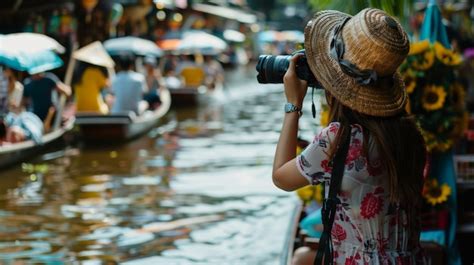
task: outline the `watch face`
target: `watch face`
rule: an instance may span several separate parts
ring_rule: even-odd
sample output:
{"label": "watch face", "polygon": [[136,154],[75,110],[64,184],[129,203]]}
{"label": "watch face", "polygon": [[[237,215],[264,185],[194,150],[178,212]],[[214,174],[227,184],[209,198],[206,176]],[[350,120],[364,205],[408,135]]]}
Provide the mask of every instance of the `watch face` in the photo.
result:
{"label": "watch face", "polygon": [[288,112],[293,112],[297,110],[297,107],[294,105],[290,103],[286,103],[285,106],[285,112],[290,113]]}

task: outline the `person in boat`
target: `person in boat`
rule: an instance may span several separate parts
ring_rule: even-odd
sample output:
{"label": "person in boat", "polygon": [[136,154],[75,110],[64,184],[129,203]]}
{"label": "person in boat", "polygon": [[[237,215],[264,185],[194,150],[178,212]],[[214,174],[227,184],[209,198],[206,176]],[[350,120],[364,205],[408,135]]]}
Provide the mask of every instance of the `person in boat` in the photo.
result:
{"label": "person in boat", "polygon": [[5,75],[5,73],[3,69],[5,69],[5,66],[0,65],[0,114],[6,115],[8,112],[8,96],[9,98],[8,87],[9,89],[8,79]]}
{"label": "person in boat", "polygon": [[161,74],[157,67],[157,58],[150,56],[146,56],[144,59],[145,76],[148,90],[144,93],[144,100],[149,104],[149,109],[153,110],[157,108],[161,103],[160,97],[160,93],[161,89],[164,89],[164,86]]}
{"label": "person in boat", "polygon": [[148,90],[145,78],[145,76],[141,73],[134,71],[134,57],[130,55],[122,55],[118,60],[120,69],[112,83],[112,93],[114,97],[111,112],[113,114],[118,114],[132,112],[138,115],[142,114],[143,112],[147,110],[148,106],[147,102],[143,100],[144,93]]}
{"label": "person in boat", "polygon": [[[365,9],[353,16],[336,11],[323,11],[316,13],[305,29],[305,55],[311,72],[324,90],[329,107],[331,123],[320,132],[302,153],[296,156],[298,123],[307,89],[307,82],[297,77],[295,65],[303,54],[293,55],[284,78],[285,95],[288,102],[275,154],[272,178],[277,187],[286,191],[292,191],[309,184],[314,185],[324,184],[327,192],[331,184],[333,167],[332,160],[345,139],[349,138],[348,152],[343,163],[342,183],[336,199],[335,217],[329,237],[332,241],[333,250],[332,257],[324,256],[335,264],[423,264],[424,260],[419,240],[420,230],[419,210],[422,199],[423,173],[426,152],[424,141],[413,119],[405,111],[407,96],[402,79],[397,69],[407,56],[409,49],[409,41],[406,33],[397,21],[382,10],[374,9]],[[316,252],[307,248],[296,250],[294,264],[313,264]]]}
{"label": "person in boat", "polygon": [[210,55],[204,55],[204,65],[206,76],[206,84],[208,87],[213,89],[220,84],[224,83],[224,70],[221,64],[214,56]]}
{"label": "person in boat", "polygon": [[7,67],[5,67],[3,71],[5,76],[8,80],[8,108],[10,112],[19,113],[23,110],[22,104],[22,100],[24,88],[23,84],[19,81],[17,75],[18,73],[14,71],[14,70]]}
{"label": "person in boat", "polygon": [[177,56],[172,55],[168,55],[162,60],[163,78],[164,82],[164,86],[168,89],[172,90],[173,89],[178,89],[182,87],[183,87],[183,81],[176,73],[176,71],[178,67],[178,60]]}
{"label": "person in boat", "polygon": [[33,140],[35,143],[40,144],[42,143],[43,128],[43,122],[35,114],[31,112],[24,111],[18,114],[11,112],[5,116],[0,118],[0,145],[11,144],[21,142],[27,140]]}
{"label": "person in boat", "polygon": [[110,82],[108,78],[107,70],[103,67],[83,62],[80,62],[74,83],[74,87],[76,106],[76,112],[88,112],[104,114],[108,114],[109,110],[108,106],[104,100],[104,93],[110,85]]}
{"label": "person in boat", "polygon": [[196,88],[205,85],[206,75],[204,68],[200,65],[196,63],[194,55],[187,55],[184,59],[178,66],[176,71],[177,75],[182,77],[185,87]]}
{"label": "person in boat", "polygon": [[23,101],[22,105],[26,107],[26,109],[37,115],[43,122],[46,131],[48,131],[51,125],[51,123],[56,112],[56,108],[53,99],[53,92],[57,92],[68,97],[71,95],[71,88],[60,81],[58,77],[52,73],[46,72],[34,74],[28,78],[26,78],[24,82]]}

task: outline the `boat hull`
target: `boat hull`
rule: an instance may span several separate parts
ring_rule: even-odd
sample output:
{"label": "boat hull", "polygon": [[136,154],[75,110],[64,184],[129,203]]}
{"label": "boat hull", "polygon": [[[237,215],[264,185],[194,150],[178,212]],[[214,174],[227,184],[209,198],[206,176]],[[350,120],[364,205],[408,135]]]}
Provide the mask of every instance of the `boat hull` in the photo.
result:
{"label": "boat hull", "polygon": [[120,142],[134,139],[144,134],[157,125],[159,121],[169,110],[171,103],[171,97],[168,90],[163,90],[160,94],[160,96],[162,103],[155,111],[146,113],[140,116],[136,116],[132,114],[107,115],[91,114],[86,113],[76,114],[76,125],[79,127],[82,140],[93,142]]}
{"label": "boat hull", "polygon": [[25,141],[18,143],[4,146],[0,146],[0,168],[6,168],[14,165],[20,162],[24,162],[34,156],[40,154],[46,150],[59,143],[63,140],[63,136],[73,128],[74,124],[74,117],[71,117],[64,125],[64,126],[54,131],[47,134],[43,135],[41,144],[38,144],[31,140]]}

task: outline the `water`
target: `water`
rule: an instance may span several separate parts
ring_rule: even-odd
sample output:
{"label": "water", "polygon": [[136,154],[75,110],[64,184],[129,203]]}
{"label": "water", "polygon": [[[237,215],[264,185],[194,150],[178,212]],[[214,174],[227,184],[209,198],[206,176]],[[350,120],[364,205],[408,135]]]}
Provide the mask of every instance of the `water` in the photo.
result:
{"label": "water", "polygon": [[[279,264],[291,212],[297,199],[294,194],[281,191],[274,187],[271,180],[273,156],[282,122],[284,97],[281,85],[259,85],[255,80],[254,68],[250,67],[228,73],[225,97],[196,108],[171,110],[162,124],[147,135],[124,145],[97,147],[75,144],[59,150],[54,150],[31,161],[30,167],[16,166],[0,173],[0,264],[173,264],[210,264],[267,265]],[[311,137],[310,114],[302,117],[303,136]]]}

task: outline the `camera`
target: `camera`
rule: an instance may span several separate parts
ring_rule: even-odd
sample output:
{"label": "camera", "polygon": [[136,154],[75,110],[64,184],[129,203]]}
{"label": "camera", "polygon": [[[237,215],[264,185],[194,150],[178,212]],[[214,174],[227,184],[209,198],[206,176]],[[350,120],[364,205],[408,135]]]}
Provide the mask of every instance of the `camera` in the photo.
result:
{"label": "camera", "polygon": [[[256,67],[258,73],[257,78],[258,82],[263,84],[274,83],[283,83],[283,78],[289,66],[290,60],[293,55],[280,55],[276,56],[272,55],[260,55]],[[320,87],[316,79],[312,73],[307,63],[306,56],[302,56],[298,58],[295,67],[296,73],[299,79],[307,81],[309,87]],[[305,50],[300,50],[295,53],[300,53],[305,54]]]}

